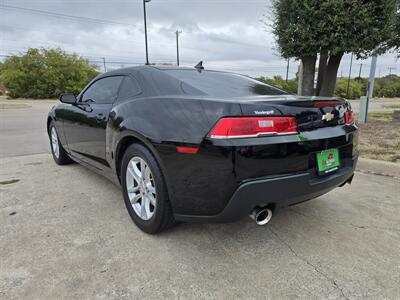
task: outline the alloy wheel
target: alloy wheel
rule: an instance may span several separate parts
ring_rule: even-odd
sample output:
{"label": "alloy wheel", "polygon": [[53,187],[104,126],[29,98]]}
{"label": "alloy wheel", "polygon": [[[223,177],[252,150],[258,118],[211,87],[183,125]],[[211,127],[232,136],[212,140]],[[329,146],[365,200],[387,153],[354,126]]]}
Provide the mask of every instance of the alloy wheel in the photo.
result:
{"label": "alloy wheel", "polygon": [[57,133],[54,126],[53,128],[52,126],[51,133],[51,137],[52,149],[54,154],[57,159],[59,158],[59,146]]}
{"label": "alloy wheel", "polygon": [[127,166],[126,175],[126,181],[127,193],[132,207],[136,214],[143,220],[147,220],[151,219],[155,212],[157,202],[156,199],[156,191],[154,179],[150,168],[146,162],[140,156],[134,156],[129,162]]}

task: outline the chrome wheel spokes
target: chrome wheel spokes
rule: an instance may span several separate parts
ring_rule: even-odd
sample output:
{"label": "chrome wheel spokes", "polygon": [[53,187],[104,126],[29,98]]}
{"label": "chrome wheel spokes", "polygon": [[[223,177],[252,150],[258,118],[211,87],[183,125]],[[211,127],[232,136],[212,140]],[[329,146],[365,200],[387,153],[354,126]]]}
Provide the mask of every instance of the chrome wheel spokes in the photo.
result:
{"label": "chrome wheel spokes", "polygon": [[52,126],[51,133],[51,139],[52,149],[54,154],[57,159],[59,158],[59,146],[57,133],[54,126],[53,128]]}
{"label": "chrome wheel spokes", "polygon": [[154,179],[149,166],[147,164],[142,158],[135,156],[130,161],[128,164],[126,174],[126,183],[128,196],[131,204],[135,212],[141,219],[145,220],[149,220],[154,214],[156,207],[156,191]]}

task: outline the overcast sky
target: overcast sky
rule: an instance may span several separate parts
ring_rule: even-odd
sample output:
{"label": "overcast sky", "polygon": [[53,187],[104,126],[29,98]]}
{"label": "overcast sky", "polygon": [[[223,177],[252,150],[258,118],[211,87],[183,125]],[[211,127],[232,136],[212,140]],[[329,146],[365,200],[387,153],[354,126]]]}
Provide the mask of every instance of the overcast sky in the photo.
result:
{"label": "overcast sky", "polygon": [[[262,75],[267,76],[280,75],[285,76],[286,64],[275,50],[274,37],[263,24],[264,15],[268,15],[270,11],[268,0],[152,0],[147,6],[149,53],[150,63],[176,63],[175,30],[181,30],[180,41],[181,65],[193,66],[202,59],[207,68],[235,71],[254,76]],[[145,56],[142,0],[0,0],[0,55],[22,52],[29,47],[60,47],[70,52],[75,52],[90,59],[94,64],[105,57],[109,69],[144,63]],[[377,75],[387,75],[391,66],[392,72],[400,75],[400,63],[391,53],[379,58]],[[354,62],[352,75],[357,76],[363,62],[362,74],[368,76],[370,60]],[[81,19],[64,16],[54,16],[43,13],[6,7],[7,5],[21,8],[39,10],[74,16],[85,17]],[[342,62],[339,75],[347,76],[349,72],[350,58],[348,54]],[[292,60],[289,77],[294,77],[299,63]]]}

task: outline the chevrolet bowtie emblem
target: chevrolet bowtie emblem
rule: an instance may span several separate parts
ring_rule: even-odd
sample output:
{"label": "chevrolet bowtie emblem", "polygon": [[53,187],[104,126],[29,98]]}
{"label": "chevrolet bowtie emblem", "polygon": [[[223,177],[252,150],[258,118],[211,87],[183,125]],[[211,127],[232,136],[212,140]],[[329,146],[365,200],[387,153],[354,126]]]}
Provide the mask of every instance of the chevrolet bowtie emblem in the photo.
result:
{"label": "chevrolet bowtie emblem", "polygon": [[334,119],[334,115],[331,113],[326,113],[328,114],[324,114],[322,117],[323,122],[324,121],[328,121],[328,122]]}

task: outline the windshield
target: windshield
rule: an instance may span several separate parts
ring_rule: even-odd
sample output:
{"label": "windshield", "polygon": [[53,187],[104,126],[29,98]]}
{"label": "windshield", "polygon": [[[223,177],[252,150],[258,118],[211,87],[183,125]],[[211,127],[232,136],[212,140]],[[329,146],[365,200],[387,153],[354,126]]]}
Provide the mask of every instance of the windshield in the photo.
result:
{"label": "windshield", "polygon": [[237,97],[263,95],[287,95],[288,93],[284,91],[248,77],[241,75],[229,73],[210,71],[205,71],[199,72],[195,70],[175,70],[165,70],[168,74],[173,76],[183,82],[182,88],[186,94],[194,94],[195,89],[214,97]]}

